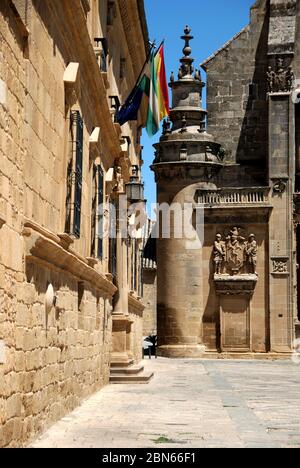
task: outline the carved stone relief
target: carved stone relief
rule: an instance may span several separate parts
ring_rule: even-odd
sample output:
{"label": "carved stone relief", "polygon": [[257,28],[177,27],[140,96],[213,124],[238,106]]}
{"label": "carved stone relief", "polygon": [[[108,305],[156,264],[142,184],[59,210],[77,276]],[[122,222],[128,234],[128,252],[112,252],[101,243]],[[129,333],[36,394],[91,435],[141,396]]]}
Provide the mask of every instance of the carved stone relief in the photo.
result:
{"label": "carved stone relief", "polygon": [[288,275],[289,273],[289,259],[286,257],[275,257],[277,258],[272,258],[272,274],[283,275]]}
{"label": "carved stone relief", "polygon": [[253,275],[257,275],[256,269],[257,265],[258,247],[255,235],[251,233],[248,237],[248,240],[240,235],[240,229],[236,227],[233,227],[224,240],[222,240],[223,236],[219,233],[216,235],[216,239],[214,243],[213,257],[214,261],[216,275],[229,275],[234,276],[240,274]]}
{"label": "carved stone relief", "polygon": [[294,73],[291,66],[285,66],[284,59],[279,57],[276,61],[276,67],[269,66],[268,69],[267,76],[269,92],[270,93],[290,92],[292,90],[294,81]]}

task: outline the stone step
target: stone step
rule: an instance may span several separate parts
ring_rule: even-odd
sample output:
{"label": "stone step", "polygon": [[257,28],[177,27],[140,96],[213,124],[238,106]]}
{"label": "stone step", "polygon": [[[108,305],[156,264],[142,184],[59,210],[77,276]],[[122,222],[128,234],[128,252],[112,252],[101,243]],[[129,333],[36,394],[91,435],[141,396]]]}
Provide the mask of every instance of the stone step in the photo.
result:
{"label": "stone step", "polygon": [[110,365],[111,368],[126,368],[134,363],[134,361],[133,359],[129,359],[126,361],[112,361]]}
{"label": "stone step", "polygon": [[113,384],[145,384],[149,383],[154,374],[153,373],[149,373],[141,372],[142,373],[132,375],[124,373],[122,374],[112,374],[110,377],[110,383]]}
{"label": "stone step", "polygon": [[126,368],[120,367],[112,367],[110,371],[111,375],[118,374],[126,374],[131,375],[138,374],[144,371],[144,366],[134,366],[134,365]]}

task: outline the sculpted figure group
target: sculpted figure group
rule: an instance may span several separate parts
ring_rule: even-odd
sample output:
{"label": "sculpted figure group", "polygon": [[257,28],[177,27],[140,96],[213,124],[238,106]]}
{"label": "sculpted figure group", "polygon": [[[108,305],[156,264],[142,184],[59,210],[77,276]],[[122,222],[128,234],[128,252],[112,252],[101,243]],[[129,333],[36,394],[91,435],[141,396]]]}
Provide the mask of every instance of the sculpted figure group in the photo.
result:
{"label": "sculpted figure group", "polygon": [[245,262],[248,267],[248,273],[255,274],[257,275],[257,267],[258,245],[254,234],[250,234],[248,241],[239,234],[239,230],[236,226],[230,232],[225,241],[222,240],[222,236],[219,232],[216,236],[216,239],[214,243],[214,248],[213,255],[215,267],[215,273],[219,275],[223,274],[224,266],[232,274],[238,274],[243,267]]}
{"label": "sculpted figure group", "polygon": [[279,92],[288,92],[292,90],[294,79],[295,77],[291,66],[286,68],[284,65],[284,61],[282,58],[278,58],[276,62],[276,66],[275,70],[270,65],[268,68],[267,75],[269,91],[270,93]]}

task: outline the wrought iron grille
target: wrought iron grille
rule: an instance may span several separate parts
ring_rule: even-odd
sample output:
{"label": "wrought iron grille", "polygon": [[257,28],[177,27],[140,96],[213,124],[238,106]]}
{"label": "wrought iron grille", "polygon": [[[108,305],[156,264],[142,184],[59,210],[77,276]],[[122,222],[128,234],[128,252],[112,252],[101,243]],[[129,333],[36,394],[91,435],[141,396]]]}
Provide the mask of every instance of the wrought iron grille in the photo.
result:
{"label": "wrought iron grille", "polygon": [[93,164],[93,183],[92,202],[91,225],[91,256],[99,259],[103,259],[103,248],[104,226],[104,180],[103,171],[100,165]]}
{"label": "wrought iron grille", "polygon": [[68,165],[67,180],[66,219],[66,232],[73,235],[80,239],[81,215],[82,191],[82,175],[83,153],[83,121],[79,111],[71,111],[70,113],[71,157]]}
{"label": "wrought iron grille", "polygon": [[118,209],[117,202],[111,202],[111,204],[113,208],[111,214],[110,212],[110,217],[109,248],[109,271],[115,278],[117,275],[117,215]]}
{"label": "wrought iron grille", "polygon": [[97,219],[98,223],[97,234],[97,255],[99,259],[103,259],[103,247],[104,225],[104,211],[103,207],[104,199],[104,179],[103,170],[99,164],[97,167],[97,189],[98,206]]}
{"label": "wrought iron grille", "polygon": [[94,163],[93,167],[93,171],[92,190],[92,203],[91,222],[91,257],[96,257],[96,233],[97,211],[97,167]]}

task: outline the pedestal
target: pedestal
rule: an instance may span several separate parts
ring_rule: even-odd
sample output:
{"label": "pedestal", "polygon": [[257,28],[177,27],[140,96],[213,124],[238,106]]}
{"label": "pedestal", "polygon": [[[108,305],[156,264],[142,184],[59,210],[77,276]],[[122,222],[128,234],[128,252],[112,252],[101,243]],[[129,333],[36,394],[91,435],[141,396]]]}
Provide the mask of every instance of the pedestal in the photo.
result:
{"label": "pedestal", "polygon": [[252,337],[251,314],[251,299],[255,289],[258,279],[258,275],[246,274],[233,276],[227,275],[215,275],[214,279],[216,291],[219,296],[220,306],[220,327],[221,335],[220,344],[222,352],[248,352],[252,351]]}

